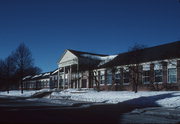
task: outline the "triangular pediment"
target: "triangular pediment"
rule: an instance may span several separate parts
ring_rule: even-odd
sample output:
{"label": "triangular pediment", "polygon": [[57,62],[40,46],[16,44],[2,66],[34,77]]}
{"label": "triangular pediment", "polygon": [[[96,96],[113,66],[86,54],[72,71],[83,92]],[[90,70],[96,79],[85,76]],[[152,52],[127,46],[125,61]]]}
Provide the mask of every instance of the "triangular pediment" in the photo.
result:
{"label": "triangular pediment", "polygon": [[77,59],[78,59],[76,55],[75,55],[71,52],[68,50],[66,50],[59,61],[58,64],[59,67],[69,66],[70,65],[77,64]]}

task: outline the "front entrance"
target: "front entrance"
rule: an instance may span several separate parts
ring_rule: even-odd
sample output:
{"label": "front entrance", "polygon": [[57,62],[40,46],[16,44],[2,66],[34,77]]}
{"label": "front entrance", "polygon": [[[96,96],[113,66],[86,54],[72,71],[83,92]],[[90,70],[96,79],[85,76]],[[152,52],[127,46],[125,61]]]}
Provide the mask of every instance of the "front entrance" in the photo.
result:
{"label": "front entrance", "polygon": [[87,88],[87,79],[82,79],[82,88]]}

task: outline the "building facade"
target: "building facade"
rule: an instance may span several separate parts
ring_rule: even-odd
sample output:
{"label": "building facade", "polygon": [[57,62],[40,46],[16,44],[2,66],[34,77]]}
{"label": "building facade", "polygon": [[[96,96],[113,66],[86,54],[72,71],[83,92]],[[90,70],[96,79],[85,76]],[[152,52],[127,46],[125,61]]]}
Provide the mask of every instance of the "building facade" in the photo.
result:
{"label": "building facade", "polygon": [[37,75],[31,76],[27,76],[23,78],[23,88],[26,89],[32,90],[37,89],[35,90],[43,89],[47,89],[51,88],[50,85],[51,87],[50,78],[51,72],[46,72],[48,73],[44,73]]}
{"label": "building facade", "polygon": [[[72,50],[67,49],[60,58],[58,62],[58,69],[50,73],[49,74],[48,79],[42,76],[39,79],[38,76],[30,76],[25,78],[24,83],[24,87],[29,88],[33,88],[36,86],[39,88],[56,88],[60,89],[75,88],[95,88],[99,90],[132,90],[137,87],[139,91],[140,90],[180,90],[180,41],[162,45],[138,50],[109,56],[110,55],[97,54],[91,53]],[[43,85],[39,86],[37,82],[44,82],[46,80],[50,81],[45,86]]]}

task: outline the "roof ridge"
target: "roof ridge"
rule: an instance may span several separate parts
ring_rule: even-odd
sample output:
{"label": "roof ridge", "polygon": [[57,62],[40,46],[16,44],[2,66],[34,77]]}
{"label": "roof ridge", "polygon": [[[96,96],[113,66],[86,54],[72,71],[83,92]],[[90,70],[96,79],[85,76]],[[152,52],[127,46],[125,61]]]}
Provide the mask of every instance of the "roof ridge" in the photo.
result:
{"label": "roof ridge", "polygon": [[[167,59],[178,58],[180,57],[179,47],[180,45],[180,41],[174,41],[176,42],[172,42],[160,45],[155,46],[142,49],[142,56],[138,56],[141,58],[139,58],[141,62],[145,62],[159,60]],[[130,52],[126,52],[118,54],[118,56],[113,59],[113,60],[109,62],[104,65],[103,66],[103,67],[110,66],[114,66],[128,64],[132,64],[134,63],[133,59],[129,59],[129,58],[134,51],[128,51]]]}
{"label": "roof ridge", "polygon": [[[142,48],[142,50],[152,49],[153,48],[165,46],[178,43],[179,42],[180,44],[180,41],[174,41],[176,42],[172,42],[164,44],[157,45],[149,47]],[[134,51],[125,51],[127,52],[123,52],[116,55],[127,54],[132,52]]]}
{"label": "roof ridge", "polygon": [[77,53],[78,54],[88,54],[93,55],[106,56],[110,56],[106,54],[91,53],[92,52],[79,51],[71,49],[66,49],[75,54]]}

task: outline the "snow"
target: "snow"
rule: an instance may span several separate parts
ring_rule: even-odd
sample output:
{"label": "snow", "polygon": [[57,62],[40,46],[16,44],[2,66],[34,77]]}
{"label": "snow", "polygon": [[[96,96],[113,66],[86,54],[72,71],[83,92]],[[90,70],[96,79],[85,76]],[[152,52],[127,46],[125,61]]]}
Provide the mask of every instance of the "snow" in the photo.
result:
{"label": "snow", "polygon": [[10,93],[8,95],[7,91],[0,92],[0,95],[11,96],[15,96],[28,97],[32,95],[38,91],[32,90],[24,90],[22,95],[20,90],[13,90],[8,92]]}
{"label": "snow", "polygon": [[31,98],[27,99],[29,101],[33,101],[45,103],[58,104],[60,106],[71,106],[79,104],[84,104],[82,103],[87,104],[88,104],[90,103],[79,101],[70,100],[62,99],[56,99],[42,98],[38,99],[40,98]]}
{"label": "snow", "polygon": [[50,72],[46,73],[42,76],[46,76],[50,75]]}
{"label": "snow", "polygon": [[90,58],[98,60],[101,60],[100,64],[99,65],[99,66],[104,64],[114,59],[117,55],[103,56],[94,55],[86,54],[82,54],[81,56]]}
{"label": "snow", "polygon": [[104,64],[114,59],[117,55],[110,55],[112,56],[102,57],[100,58],[104,61],[100,62],[99,66]]}
{"label": "snow", "polygon": [[38,74],[40,75],[36,75],[31,78],[34,79],[34,78],[42,76],[42,74]]}
{"label": "snow", "polygon": [[9,96],[16,96],[25,97],[29,97],[36,93],[37,92],[49,91],[49,89],[42,89],[40,90],[23,90],[23,94],[21,94],[21,90],[15,90],[9,91],[9,95],[7,92],[8,91],[4,91],[0,92],[0,95]]}
{"label": "snow", "polygon": [[[98,92],[92,89],[67,89],[63,91],[54,91],[50,96],[43,98],[39,99],[39,101],[52,103],[57,104],[69,105],[74,104],[74,101],[80,102],[93,102],[107,104],[116,104],[121,102],[125,102],[127,104],[134,104],[143,106],[152,105],[160,106],[165,107],[180,107],[180,91],[140,91],[136,93],[135,93],[131,91],[102,91]],[[14,90],[7,94],[7,92],[0,92],[0,95],[13,96],[29,97],[37,92],[49,91],[49,89],[43,89],[41,90],[24,90],[24,94],[21,94],[20,90]],[[31,99],[29,100],[33,100],[35,99]]]}
{"label": "snow", "polygon": [[24,80],[30,78],[32,76],[27,76],[22,79]]}
{"label": "snow", "polygon": [[56,70],[51,74],[54,74],[58,72],[58,68],[57,70]]}
{"label": "snow", "polygon": [[58,92],[54,92],[51,94],[51,98],[55,98],[56,99],[59,97],[66,96],[70,98],[72,100],[82,101],[91,102],[98,102],[109,103],[113,103],[115,104],[121,102],[128,102],[131,104],[138,104],[142,105],[149,104],[156,104],[160,106],[167,107],[176,107],[180,106],[180,91],[140,91],[137,93],[136,93],[129,91],[100,91],[102,92],[93,91],[79,92],[75,92],[75,90],[68,90],[70,91],[65,90],[67,91]]}

